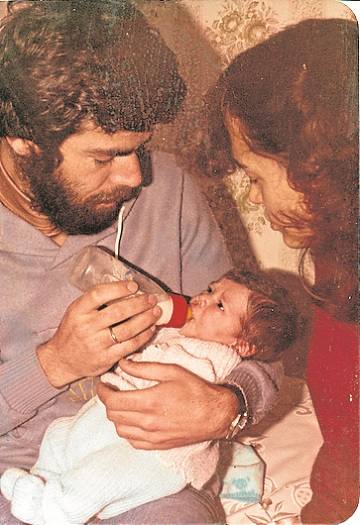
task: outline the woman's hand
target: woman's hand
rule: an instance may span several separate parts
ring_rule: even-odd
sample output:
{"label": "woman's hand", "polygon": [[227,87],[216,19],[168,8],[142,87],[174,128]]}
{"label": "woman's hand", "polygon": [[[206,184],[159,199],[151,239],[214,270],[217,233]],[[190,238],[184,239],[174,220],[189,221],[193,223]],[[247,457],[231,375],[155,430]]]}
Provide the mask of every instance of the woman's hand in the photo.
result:
{"label": "woman's hand", "polygon": [[[161,311],[156,304],[156,298],[145,294],[133,295],[137,288],[136,282],[116,282],[96,286],[74,301],[68,308],[54,336],[46,343],[40,346],[37,350],[38,359],[50,383],[57,388],[61,387],[85,376],[96,376],[103,373],[113,366],[120,359],[136,350],[146,343],[153,335],[155,321],[160,317]],[[118,324],[111,329],[120,344],[115,344],[108,327]]]}
{"label": "woman's hand", "polygon": [[132,391],[116,391],[102,383],[98,384],[98,395],[106,406],[108,418],[114,422],[118,434],[129,441],[134,448],[149,449],[167,449],[186,445],[207,440],[224,438],[231,423],[237,413],[238,407],[238,402],[235,395],[228,389],[208,382],[179,366],[170,364],[147,363],[122,360],[119,364],[124,372],[136,377],[158,381],[159,383],[147,389]]}

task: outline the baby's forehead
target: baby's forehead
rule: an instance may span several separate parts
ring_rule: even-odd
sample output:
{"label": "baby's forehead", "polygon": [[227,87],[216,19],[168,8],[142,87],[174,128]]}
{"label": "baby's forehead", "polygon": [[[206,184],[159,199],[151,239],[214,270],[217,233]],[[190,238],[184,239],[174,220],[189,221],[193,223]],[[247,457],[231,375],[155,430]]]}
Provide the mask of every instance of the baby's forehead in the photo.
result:
{"label": "baby's forehead", "polygon": [[224,294],[224,298],[230,302],[236,302],[240,301],[242,306],[247,303],[252,291],[245,283],[238,282],[230,278],[231,277],[224,276],[215,283],[214,282],[214,286],[221,290]]}
{"label": "baby's forehead", "polygon": [[223,286],[227,288],[238,289],[250,289],[247,283],[238,281],[233,279],[230,277],[225,275],[216,281],[210,284],[214,285]]}

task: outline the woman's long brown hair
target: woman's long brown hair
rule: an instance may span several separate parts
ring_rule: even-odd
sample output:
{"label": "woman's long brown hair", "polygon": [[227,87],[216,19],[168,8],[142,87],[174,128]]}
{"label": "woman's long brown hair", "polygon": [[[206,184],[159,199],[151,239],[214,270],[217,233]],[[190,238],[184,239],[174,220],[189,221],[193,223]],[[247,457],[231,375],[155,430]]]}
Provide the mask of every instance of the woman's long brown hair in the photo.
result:
{"label": "woman's long brown hair", "polygon": [[229,139],[224,124],[224,113],[227,111],[242,123],[253,150],[264,155],[274,155],[287,164],[289,184],[296,190],[304,194],[307,207],[312,216],[311,227],[314,232],[308,247],[316,265],[316,284],[314,292],[323,299],[321,303],[337,317],[349,321],[357,320],[357,280],[358,186],[358,111],[357,104],[358,82],[358,34],[356,22],[340,19],[307,20],[278,33],[262,43],[240,54],[223,73],[209,96],[209,131],[208,140],[199,156],[201,168],[214,175],[223,174],[233,171],[235,167],[230,151]]}

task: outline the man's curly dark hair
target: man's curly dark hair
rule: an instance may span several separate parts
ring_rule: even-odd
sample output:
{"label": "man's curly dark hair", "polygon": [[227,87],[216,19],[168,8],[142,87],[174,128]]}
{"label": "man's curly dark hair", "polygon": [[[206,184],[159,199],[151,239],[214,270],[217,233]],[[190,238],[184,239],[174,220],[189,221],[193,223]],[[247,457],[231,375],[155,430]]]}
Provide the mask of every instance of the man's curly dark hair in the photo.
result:
{"label": "man's curly dark hair", "polygon": [[169,122],[174,119],[186,94],[186,87],[178,71],[175,55],[165,44],[158,32],[149,25],[142,13],[126,0],[34,0],[12,9],[0,25],[0,136],[15,136],[33,141],[43,150],[55,150],[64,139],[78,130],[82,122],[89,119],[107,133],[123,130],[139,132],[151,130],[156,124]]}

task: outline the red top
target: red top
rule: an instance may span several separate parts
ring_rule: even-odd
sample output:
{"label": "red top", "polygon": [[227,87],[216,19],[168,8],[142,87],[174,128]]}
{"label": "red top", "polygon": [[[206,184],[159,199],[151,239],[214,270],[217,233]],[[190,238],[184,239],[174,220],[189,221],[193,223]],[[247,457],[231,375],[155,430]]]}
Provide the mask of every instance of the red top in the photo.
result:
{"label": "red top", "polygon": [[302,518],[305,523],[333,523],[343,521],[351,515],[357,506],[358,498],[359,444],[359,419],[358,344],[358,332],[356,324],[341,323],[324,310],[315,308],[313,327],[307,363],[307,380],[317,417],[324,440],[324,445],[320,451],[313,468],[311,479],[311,486],[314,493],[312,502],[303,509]]}

